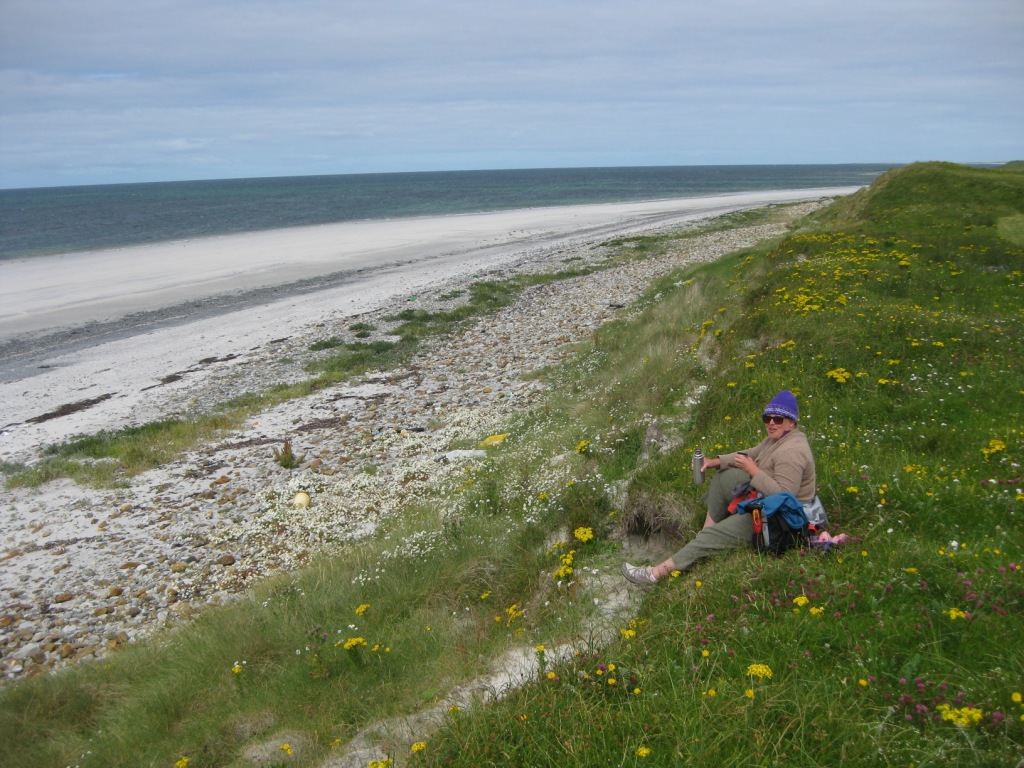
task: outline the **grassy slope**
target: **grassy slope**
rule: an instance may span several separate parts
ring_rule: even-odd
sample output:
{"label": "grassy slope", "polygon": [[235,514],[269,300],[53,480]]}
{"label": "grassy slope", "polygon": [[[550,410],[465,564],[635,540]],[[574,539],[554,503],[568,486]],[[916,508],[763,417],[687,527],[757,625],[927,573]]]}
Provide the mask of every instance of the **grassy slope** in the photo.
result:
{"label": "grassy slope", "polygon": [[[569,560],[575,569],[617,567],[620,554],[610,534],[622,520],[680,520],[685,532],[701,519],[699,492],[682,470],[694,445],[710,451],[738,448],[759,438],[758,406],[783,386],[796,390],[817,460],[821,490],[837,528],[857,536],[857,544],[828,556],[793,554],[779,560],[759,560],[748,551],[721,558],[650,592],[637,619],[621,626],[620,642],[551,668],[552,674],[488,707],[458,712],[415,754],[396,741],[395,762],[434,765],[1013,765],[1022,757],[1024,665],[1019,629],[1024,603],[1021,563],[1022,350],[1024,249],[1004,232],[1024,213],[1024,174],[927,163],[890,173],[865,192],[839,203],[787,239],[667,278],[652,288],[637,317],[605,327],[572,363],[547,374],[555,387],[550,407],[508,427],[513,436],[444,505],[410,511],[377,541],[363,543],[340,558],[260,587],[250,600],[211,612],[161,645],[141,644],[73,672],[5,688],[0,703],[0,751],[19,765],[171,765],[184,755],[195,765],[229,765],[255,734],[306,746],[278,757],[282,765],[314,765],[368,722],[434,702],[454,681],[481,671],[483,657],[513,643],[554,643],[583,638],[581,615],[601,593],[551,574]],[[641,463],[644,431],[653,417],[680,446]],[[595,539],[551,547],[551,531],[593,527]],[[642,239],[635,247],[671,247],[671,241]],[[367,642],[346,652],[342,643],[358,636]]]}
{"label": "grassy slope", "polygon": [[[468,764],[480,757],[498,763],[513,752],[526,764],[838,765],[1015,764],[1022,756],[1024,667],[1019,631],[1024,595],[1020,569],[1024,390],[1021,386],[1023,249],[999,236],[998,222],[1024,212],[1024,175],[929,164],[893,172],[869,190],[821,215],[819,226],[789,238],[766,256],[728,261],[696,275],[705,281],[729,275],[732,292],[699,323],[718,360],[686,437],[687,447],[641,468],[632,494],[685,499],[688,510],[700,509],[695,491],[679,470],[691,446],[731,450],[757,439],[756,407],[782,386],[797,390],[818,460],[821,490],[839,528],[858,536],[858,544],[832,557],[798,556],[760,563],[746,552],[707,566],[650,595],[634,636],[603,655],[558,672],[558,682],[528,690],[466,724],[464,717],[434,750],[436,764]],[[638,683],[611,689],[595,676],[597,662],[616,664]],[[751,664],[769,665],[771,680],[748,675]],[[468,732],[474,758],[458,762]],[[618,370],[644,366],[642,351]],[[672,414],[672,392],[654,412]],[[665,354],[650,364],[673,365]],[[978,715],[977,725],[956,726]]]}

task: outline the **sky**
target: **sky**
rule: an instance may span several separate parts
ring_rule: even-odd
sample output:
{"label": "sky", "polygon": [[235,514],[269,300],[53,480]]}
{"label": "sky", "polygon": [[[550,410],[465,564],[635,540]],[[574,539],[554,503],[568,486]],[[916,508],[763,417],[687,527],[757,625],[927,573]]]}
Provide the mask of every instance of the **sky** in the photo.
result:
{"label": "sky", "polygon": [[1024,2],[1017,0],[248,0],[0,0],[0,188],[175,180],[406,171],[549,167],[946,161],[971,163],[1024,159]]}

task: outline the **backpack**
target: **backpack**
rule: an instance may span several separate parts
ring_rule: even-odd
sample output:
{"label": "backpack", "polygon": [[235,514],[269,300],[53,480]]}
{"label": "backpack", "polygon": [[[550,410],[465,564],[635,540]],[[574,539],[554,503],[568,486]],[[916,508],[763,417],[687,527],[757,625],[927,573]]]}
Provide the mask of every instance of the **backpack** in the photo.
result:
{"label": "backpack", "polygon": [[791,494],[785,492],[745,501],[737,505],[737,513],[753,515],[751,544],[757,553],[770,553],[778,556],[794,547],[803,547],[808,545],[810,527],[802,503]]}

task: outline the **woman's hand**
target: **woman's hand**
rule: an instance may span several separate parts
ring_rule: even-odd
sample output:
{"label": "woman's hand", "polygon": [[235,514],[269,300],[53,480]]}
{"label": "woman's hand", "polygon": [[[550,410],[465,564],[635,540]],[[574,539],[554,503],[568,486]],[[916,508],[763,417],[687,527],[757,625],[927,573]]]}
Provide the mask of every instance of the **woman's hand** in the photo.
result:
{"label": "woman's hand", "polygon": [[760,471],[758,466],[754,460],[744,453],[738,453],[734,460],[734,465],[753,477]]}
{"label": "woman's hand", "polygon": [[719,469],[722,461],[718,458],[705,457],[701,470],[706,472],[709,469]]}

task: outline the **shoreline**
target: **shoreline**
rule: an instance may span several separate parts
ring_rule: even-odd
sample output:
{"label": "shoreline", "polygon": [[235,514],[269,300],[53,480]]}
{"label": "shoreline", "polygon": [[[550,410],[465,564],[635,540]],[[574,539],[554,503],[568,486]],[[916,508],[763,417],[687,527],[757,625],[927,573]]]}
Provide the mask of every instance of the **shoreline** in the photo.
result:
{"label": "shoreline", "polygon": [[850,194],[857,186],[818,189],[778,190],[647,201],[530,208],[467,214],[335,223],[166,242],[106,250],[74,252],[0,261],[0,351],[6,342],[30,340],[60,330],[173,307],[193,301],[306,283],[324,277],[437,258],[515,248],[534,241],[621,227],[633,220],[708,216],[774,202],[788,202]]}
{"label": "shoreline", "polygon": [[[348,319],[407,300],[444,283],[514,267],[517,263],[584,242],[592,244],[626,233],[671,226],[753,207],[849,194],[850,188],[733,194],[665,201],[519,210],[493,214],[404,220],[355,229],[346,224],[193,241],[191,261],[210,265],[196,280],[184,281],[162,261],[138,259],[138,249],[85,255],[76,269],[54,269],[49,257],[29,260],[33,270],[20,263],[21,279],[0,262],[0,305],[7,315],[32,312],[37,303],[44,304],[33,316],[52,319],[55,303],[92,310],[93,318],[82,320],[77,310],[60,310],[58,317],[78,316],[76,325],[11,335],[11,320],[0,317],[0,461],[28,464],[43,446],[66,441],[69,437],[156,420],[168,412],[154,397],[154,387],[205,360],[232,361],[315,326],[338,326]],[[210,274],[236,271],[254,259],[262,265],[279,263],[285,253],[292,266],[280,267],[270,284],[211,291]],[[169,279],[178,283],[175,294],[161,305],[139,308],[139,296],[129,290],[142,284],[151,298]],[[103,401],[58,419],[35,421],[60,408],[99,398]],[[117,281],[118,269],[128,253],[137,277],[126,283]],[[342,249],[348,254],[351,269],[332,270]],[[293,279],[312,262],[318,273]],[[269,272],[260,268],[252,278],[266,282]],[[96,284],[108,295],[106,302],[89,287]],[[283,380],[293,380],[302,373],[282,372]],[[66,284],[79,286],[67,295]],[[31,282],[47,288],[27,289]]]}
{"label": "shoreline", "polygon": [[[181,301],[156,308],[131,312],[106,318],[90,320],[79,326],[49,328],[18,334],[6,339],[0,334],[0,360],[5,364],[0,373],[0,383],[24,379],[40,373],[40,369],[33,370],[33,363],[86,348],[166,327],[171,327],[268,304],[284,299],[372,281],[376,274],[392,272],[415,265],[428,265],[440,261],[440,266],[454,268],[462,256],[489,261],[507,254],[515,260],[515,252],[525,250],[534,245],[546,245],[551,239],[564,237],[597,236],[610,227],[613,234],[621,231],[624,222],[616,221],[612,224],[547,236],[529,234],[495,245],[475,244],[458,250],[374,264],[364,264],[341,270],[220,293],[201,292],[193,297],[183,296]],[[630,220],[631,226],[654,226],[668,221],[679,221],[679,212],[636,214],[636,221]],[[218,238],[210,238],[209,245],[215,245]],[[692,218],[692,213],[685,213],[684,220]],[[132,250],[144,257],[141,248]],[[701,212],[700,217],[717,214]],[[280,234],[292,230],[274,230]]]}
{"label": "shoreline", "polygon": [[[765,223],[683,240],[670,253],[530,289],[509,306],[446,337],[427,341],[405,369],[374,373],[253,415],[241,429],[188,452],[175,462],[130,479],[125,487],[95,491],[61,479],[34,489],[2,490],[5,513],[0,519],[0,676],[9,679],[78,660],[98,657],[134,639],[186,620],[202,606],[233,599],[261,577],[299,567],[311,554],[365,536],[414,498],[435,499],[463,480],[467,452],[449,449],[506,427],[544,396],[544,383],[528,374],[559,362],[604,323],[627,315],[650,281],[685,264],[711,260],[786,231],[786,223]],[[0,387],[4,412],[44,413],[72,401],[96,400],[89,408],[38,423],[0,421],[0,460],[31,462],[41,446],[74,435],[205,410],[240,393],[308,377],[302,366],[311,342],[347,332],[353,317],[366,318],[387,334],[386,315],[411,305],[434,311],[452,306],[447,296],[479,279],[602,261],[609,232],[578,231],[500,249],[484,258],[416,262],[368,272],[363,283],[296,295],[201,320],[148,331],[54,358],[60,366]],[[630,219],[614,229],[622,235],[676,228],[679,222]],[[270,451],[288,438],[304,464],[294,471],[278,466]],[[298,515],[290,502],[297,489],[310,493],[314,503]],[[814,199],[790,211],[795,216],[822,204]]]}

